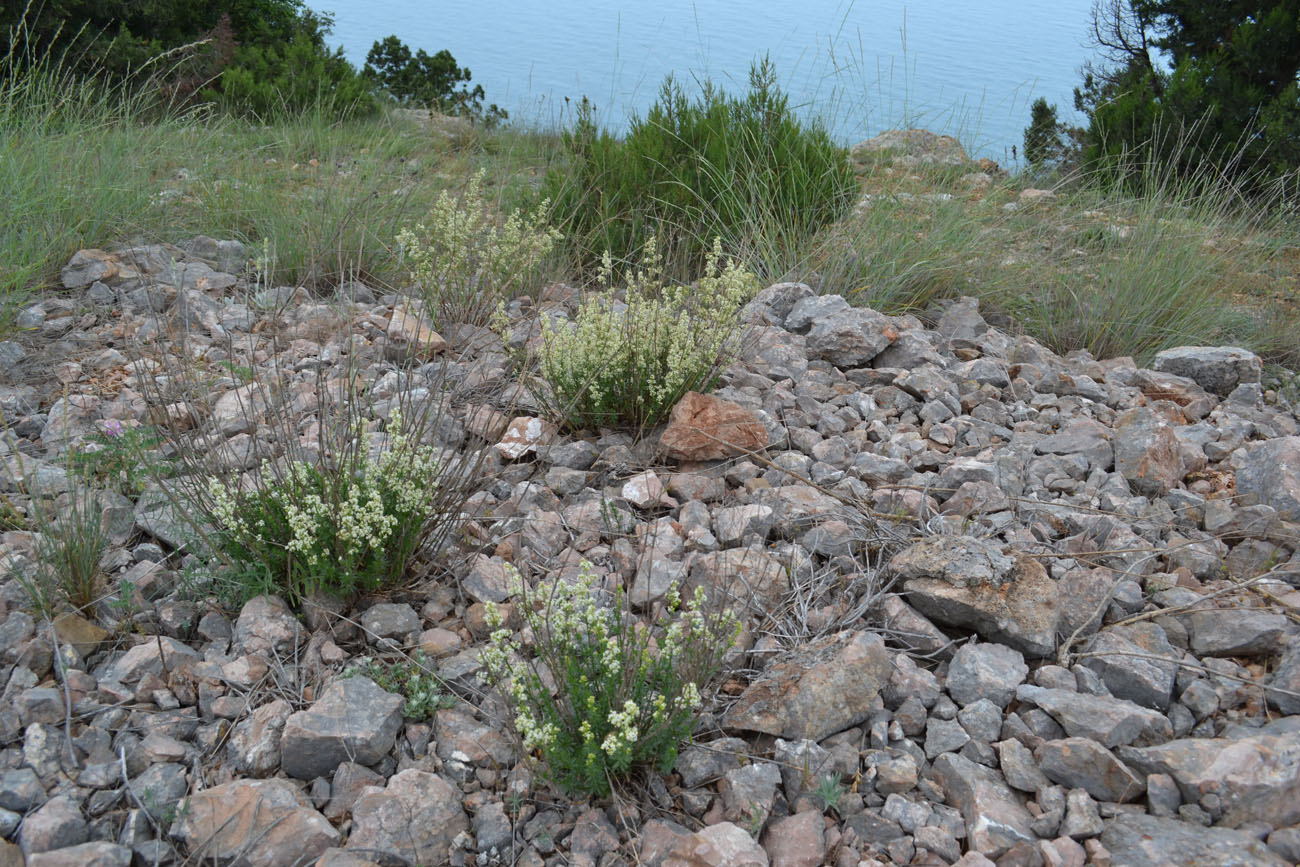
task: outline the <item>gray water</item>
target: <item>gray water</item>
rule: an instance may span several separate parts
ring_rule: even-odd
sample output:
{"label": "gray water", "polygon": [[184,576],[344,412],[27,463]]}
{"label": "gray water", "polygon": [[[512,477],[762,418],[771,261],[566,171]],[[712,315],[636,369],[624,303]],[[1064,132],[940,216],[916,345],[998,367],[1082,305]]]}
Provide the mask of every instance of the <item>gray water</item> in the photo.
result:
{"label": "gray water", "polygon": [[309,0],[310,7],[335,14],[331,44],[341,44],[350,60],[361,65],[372,43],[390,34],[431,53],[446,47],[486,90],[487,99],[510,111],[512,118],[548,124],[571,120],[571,102],[585,95],[596,103],[601,122],[617,130],[652,103],[666,74],[672,72],[685,82],[707,77],[733,91],[744,90],[751,61],[768,52],[794,105],[829,122],[837,138],[849,144],[891,127],[918,126],[958,136],[971,152],[1011,166],[1010,147],[1020,144],[1032,100],[1041,95],[1058,105],[1063,119],[1073,119],[1071,92],[1090,53],[1086,43],[1091,0],[785,0],[660,0],[650,3],[490,0],[474,4],[433,3],[428,0]]}

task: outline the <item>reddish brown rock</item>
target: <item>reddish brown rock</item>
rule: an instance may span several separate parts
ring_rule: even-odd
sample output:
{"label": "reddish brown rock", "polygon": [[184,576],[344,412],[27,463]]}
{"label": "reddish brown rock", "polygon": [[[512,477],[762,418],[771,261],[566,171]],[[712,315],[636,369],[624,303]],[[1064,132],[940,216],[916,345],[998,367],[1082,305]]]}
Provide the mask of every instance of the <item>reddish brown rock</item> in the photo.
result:
{"label": "reddish brown rock", "polygon": [[670,459],[681,461],[719,460],[761,450],[768,444],[767,429],[754,414],[733,402],[689,391],[672,410],[668,425],[661,437],[661,446]]}
{"label": "reddish brown rock", "polygon": [[188,798],[172,833],[183,840],[193,856],[222,863],[238,862],[256,867],[275,867],[288,864],[309,863],[338,841],[339,834],[322,815],[312,808],[304,795],[282,779],[235,781],[204,790]]}

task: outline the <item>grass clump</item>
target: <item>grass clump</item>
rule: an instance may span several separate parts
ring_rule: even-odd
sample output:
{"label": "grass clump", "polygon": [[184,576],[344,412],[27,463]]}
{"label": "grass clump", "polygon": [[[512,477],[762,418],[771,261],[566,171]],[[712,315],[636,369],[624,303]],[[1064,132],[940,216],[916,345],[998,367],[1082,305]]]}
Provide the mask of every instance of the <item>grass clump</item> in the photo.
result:
{"label": "grass clump", "polygon": [[796,120],[778,84],[773,66],[765,59],[751,69],[749,93],[743,98],[729,97],[707,82],[693,101],[671,77],[664,83],[660,97],[644,118],[633,118],[629,133],[621,139],[598,129],[590,103],[580,105],[574,128],[565,135],[569,166],[549,172],[545,187],[578,266],[593,269],[607,250],[618,261],[631,263],[648,237],[658,234],[662,251],[676,276],[697,273],[710,254],[710,239],[722,237],[725,249],[755,266],[784,272],[819,228],[839,217],[856,196],[857,188],[847,151],[833,142],[823,125]]}
{"label": "grass clump", "polygon": [[738,350],[738,311],[757,289],[754,276],[733,259],[723,262],[721,242],[716,240],[704,267],[704,276],[689,287],[666,281],[654,239],[647,242],[639,268],[625,275],[621,301],[614,288],[612,259],[607,254],[599,272],[606,289],[585,297],[572,324],[543,320],[538,372],[542,381],[533,392],[560,422],[574,428],[648,426],[660,422],[687,391],[707,391]]}
{"label": "grass clump", "polygon": [[405,701],[402,712],[405,718],[414,721],[422,721],[431,717],[439,710],[454,706],[454,700],[443,689],[442,683],[431,670],[423,653],[417,652],[412,658],[388,662],[369,658],[363,658],[347,668],[343,673],[344,677],[363,676],[372,680],[383,690],[403,697]]}
{"label": "grass clump", "polygon": [[[495,605],[489,608],[489,622],[494,630],[489,646],[481,655],[487,681],[499,689],[511,709],[515,728],[527,750],[538,750],[554,783],[570,793],[608,794],[614,780],[639,765],[651,765],[666,773],[673,765],[680,745],[689,738],[694,717],[739,628],[735,615],[723,610],[708,611],[702,589],[683,609],[675,589],[670,592],[662,630],[650,630],[625,617],[621,591],[608,608],[597,603],[596,579],[586,563],[574,583],[559,581],[540,609],[534,610],[516,572],[526,622],[533,635],[533,659],[527,661]],[[552,674],[559,689],[553,694],[542,671]]]}
{"label": "grass clump", "polygon": [[483,173],[473,175],[459,199],[444,191],[437,198],[425,223],[404,229],[396,236],[409,270],[424,298],[426,310],[441,323],[462,322],[485,326],[500,303],[514,298],[562,236],[546,223],[547,202],[543,202],[527,215],[517,209],[499,225],[481,192]]}
{"label": "grass clump", "polygon": [[399,411],[389,417],[386,441],[372,458],[372,434],[357,427],[352,447],[333,460],[297,460],[281,465],[265,461],[251,491],[243,488],[237,480],[211,477],[200,505],[214,526],[213,543],[236,570],[248,596],[282,592],[294,600],[319,592],[343,597],[361,589],[376,589],[401,577],[437,518],[433,505],[442,469],[433,449],[411,440],[403,430]]}

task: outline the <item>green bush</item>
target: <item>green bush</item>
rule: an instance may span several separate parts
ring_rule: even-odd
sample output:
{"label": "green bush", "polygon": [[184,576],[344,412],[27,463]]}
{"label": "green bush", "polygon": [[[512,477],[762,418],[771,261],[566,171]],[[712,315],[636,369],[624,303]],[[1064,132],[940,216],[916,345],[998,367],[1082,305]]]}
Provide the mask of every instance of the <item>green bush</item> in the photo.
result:
{"label": "green bush", "polygon": [[618,261],[631,262],[648,238],[655,234],[674,274],[698,273],[716,236],[722,238],[725,250],[750,262],[782,272],[796,263],[805,243],[820,227],[839,217],[855,198],[857,187],[846,149],[836,146],[819,123],[803,124],[793,116],[767,59],[751,68],[749,93],[743,98],[727,97],[707,82],[693,102],[671,77],[664,83],[659,99],[644,118],[633,118],[627,138],[620,139],[598,129],[590,102],[580,104],[574,129],[564,134],[570,165],[547,175],[545,189],[580,267],[594,268],[606,250]]}
{"label": "green bush", "polygon": [[493,103],[484,108],[485,93],[480,85],[469,88],[471,73],[468,68],[459,67],[453,55],[445,48],[431,56],[421,49],[414,53],[393,34],[381,41],[376,41],[367,56],[363,74],[380,85],[386,92],[400,103],[432,109],[445,114],[460,115],[492,125],[508,118],[508,113]]}
{"label": "green bush", "polygon": [[[526,661],[495,605],[488,608],[489,623],[494,630],[488,648],[481,652],[485,680],[499,689],[512,710],[514,726],[526,750],[539,750],[554,783],[569,792],[607,794],[613,779],[640,765],[652,765],[666,774],[675,760],[680,744],[688,739],[704,690],[716,675],[738,631],[738,621],[730,612],[706,613],[705,593],[700,588],[683,611],[675,590],[671,590],[663,630],[642,628],[626,615],[621,592],[611,608],[597,605],[594,575],[586,562],[579,578],[573,582],[558,581],[540,609],[536,611],[517,571],[514,577],[526,621],[533,634],[535,659]],[[552,675],[558,688],[554,694],[542,669]]]}
{"label": "green bush", "polygon": [[387,440],[376,459],[371,457],[371,437],[359,428],[352,449],[334,461],[292,461],[279,470],[270,463],[263,463],[259,482],[252,491],[240,488],[238,481],[210,477],[205,496],[195,505],[212,520],[213,542],[224,558],[234,566],[247,597],[261,593],[283,593],[295,600],[319,591],[342,596],[361,589],[376,589],[401,577],[438,516],[431,510],[442,468],[431,448],[414,443],[404,434],[400,415],[395,410],[389,421]]}
{"label": "green bush", "polygon": [[717,240],[705,264],[705,275],[692,286],[666,284],[653,239],[647,243],[640,268],[626,275],[621,302],[615,293],[612,261],[607,253],[600,270],[606,291],[586,296],[572,324],[543,319],[538,371],[542,381],[533,388],[535,395],[557,421],[572,428],[611,426],[645,427],[659,422],[688,391],[708,391],[737,351],[738,311],[757,289],[754,276],[733,260],[722,263],[721,245]]}

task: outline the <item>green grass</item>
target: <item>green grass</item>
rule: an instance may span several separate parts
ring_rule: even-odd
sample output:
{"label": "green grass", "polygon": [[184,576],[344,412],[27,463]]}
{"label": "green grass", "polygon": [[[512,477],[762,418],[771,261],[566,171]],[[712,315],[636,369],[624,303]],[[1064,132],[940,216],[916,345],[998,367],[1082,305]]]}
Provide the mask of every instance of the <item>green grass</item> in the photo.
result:
{"label": "green grass", "polygon": [[[499,215],[534,206],[579,170],[557,129],[538,122],[444,136],[403,115],[335,123],[326,109],[282,116],[263,126],[204,112],[166,112],[127,92],[68,78],[58,68],[6,75],[0,89],[0,334],[12,332],[14,313],[38,293],[57,289],[59,271],[73,251],[125,242],[177,242],[202,234],[267,246],[277,270],[261,279],[327,290],[351,276],[383,289],[409,284],[394,241],[400,227],[422,222],[443,190],[460,195],[476,172],[484,172],[484,192]],[[789,213],[740,176],[722,184],[732,196],[710,206],[742,211],[741,230],[722,240],[761,280],[820,278],[820,288],[890,312],[924,313],[940,298],[972,294],[990,311],[1061,352],[1084,348],[1097,357],[1131,355],[1143,362],[1162,347],[1182,343],[1238,343],[1292,367],[1300,362],[1300,340],[1293,325],[1300,289],[1296,218],[1281,199],[1249,207],[1210,177],[1177,182],[1152,169],[1140,196],[1110,187],[1100,178],[1034,179],[1035,185],[1057,182],[1057,199],[1009,211],[1028,176],[997,177],[987,189],[972,188],[968,168],[895,166],[886,153],[856,157],[857,182],[871,201],[814,234],[789,230]],[[591,232],[577,232],[536,280],[593,278],[574,265],[592,260]],[[702,178],[724,171],[706,157],[697,170]]]}

